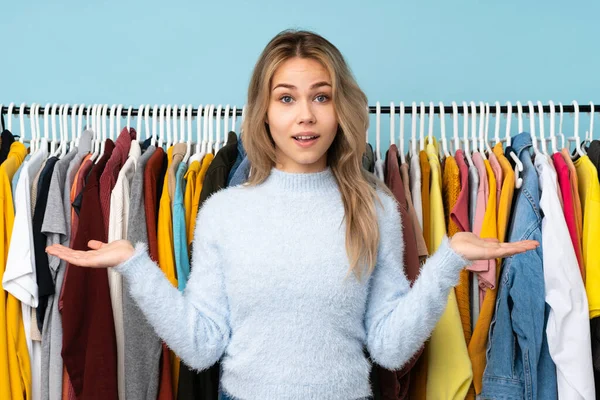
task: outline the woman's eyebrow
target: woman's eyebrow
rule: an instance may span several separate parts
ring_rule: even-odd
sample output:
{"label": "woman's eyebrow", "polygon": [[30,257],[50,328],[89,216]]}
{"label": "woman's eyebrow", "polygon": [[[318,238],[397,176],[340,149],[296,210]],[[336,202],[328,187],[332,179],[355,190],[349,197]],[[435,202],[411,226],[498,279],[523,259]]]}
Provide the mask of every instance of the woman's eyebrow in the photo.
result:
{"label": "woman's eyebrow", "polygon": [[[285,83],[280,83],[275,86],[272,90],[274,90],[280,87],[285,88],[287,88],[293,90],[297,89],[297,87],[291,84]],[[326,86],[330,86],[331,87],[330,83],[326,81],[321,81],[311,85],[310,89],[314,89],[320,87]]]}

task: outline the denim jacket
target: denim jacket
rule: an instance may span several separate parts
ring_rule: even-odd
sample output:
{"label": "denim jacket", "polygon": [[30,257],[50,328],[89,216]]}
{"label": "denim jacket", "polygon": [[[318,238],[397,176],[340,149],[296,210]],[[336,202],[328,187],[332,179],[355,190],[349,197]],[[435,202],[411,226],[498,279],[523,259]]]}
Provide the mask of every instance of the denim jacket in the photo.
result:
{"label": "denim jacket", "polygon": [[512,216],[508,234],[508,241],[531,240],[538,240],[541,245],[537,249],[509,257],[504,260],[500,277],[495,314],[490,327],[487,351],[487,364],[483,378],[483,387],[478,399],[509,399],[548,400],[557,399],[556,369],[549,353],[546,334],[546,325],[550,307],[545,302],[545,293],[542,257],[541,212],[539,206],[540,195],[538,177],[532,162],[530,150],[532,145],[529,133],[521,133],[513,138],[512,147],[522,163],[524,170],[520,174],[523,179],[522,187],[515,192]]}

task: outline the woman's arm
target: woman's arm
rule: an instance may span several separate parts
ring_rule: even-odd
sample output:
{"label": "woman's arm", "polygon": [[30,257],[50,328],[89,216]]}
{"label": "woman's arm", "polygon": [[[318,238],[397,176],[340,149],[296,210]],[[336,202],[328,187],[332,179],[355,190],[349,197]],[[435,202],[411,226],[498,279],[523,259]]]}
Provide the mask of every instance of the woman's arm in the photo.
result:
{"label": "woman's arm", "polygon": [[108,244],[97,241],[89,241],[88,246],[93,250],[85,251],[77,251],[58,244],[47,247],[47,252],[64,260],[72,265],[81,267],[104,268],[116,266],[115,270],[121,273],[128,282],[131,295],[157,333],[176,354],[189,366],[198,370],[206,369],[219,360],[228,343],[230,334],[228,301],[226,296],[221,266],[221,259],[216,243],[216,232],[220,223],[211,220],[216,213],[208,211],[207,207],[213,199],[208,199],[198,213],[194,243],[192,269],[185,292],[181,293],[170,283],[166,276],[150,258],[145,244],[139,242],[134,249],[128,240],[119,240]]}
{"label": "woman's arm", "polygon": [[457,284],[460,271],[475,260],[502,258],[534,249],[540,244],[536,241],[528,240],[510,243],[501,243],[493,239],[482,239],[472,233],[464,232],[455,234],[451,240],[445,236],[436,252],[429,258],[421,269],[419,277],[411,288],[403,270],[403,259],[404,243],[402,235],[402,223],[395,199],[386,194],[379,194],[384,208],[378,207],[380,242],[376,266],[369,283],[369,292],[365,317],[365,326],[367,334],[367,347],[374,361],[386,368],[394,370],[402,367],[424,343],[429,337],[445,309],[450,290]]}
{"label": "woman's arm", "polygon": [[151,261],[145,244],[137,243],[133,257],[114,268],[123,275],[129,284],[130,294],[155,330],[158,336],[188,365],[197,370],[207,369],[220,359],[229,341],[230,329],[228,322],[229,312],[221,266],[221,259],[214,239],[215,225],[210,223],[206,207],[202,207],[198,215],[193,246],[193,258],[189,280],[183,293],[171,284],[155,262]]}

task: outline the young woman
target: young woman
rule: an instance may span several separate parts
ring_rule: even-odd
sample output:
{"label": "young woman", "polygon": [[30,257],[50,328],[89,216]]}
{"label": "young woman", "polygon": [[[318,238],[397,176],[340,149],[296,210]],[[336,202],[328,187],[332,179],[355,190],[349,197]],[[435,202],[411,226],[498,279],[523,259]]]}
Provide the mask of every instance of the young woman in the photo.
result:
{"label": "young woman", "polygon": [[177,355],[191,367],[201,371],[222,360],[221,386],[230,398],[250,400],[280,399],[364,399],[372,395],[369,380],[371,366],[363,351],[365,345],[374,361],[388,369],[399,369],[426,341],[444,310],[450,289],[457,283],[460,270],[474,260],[500,258],[534,249],[538,242],[501,243],[481,239],[470,233],[460,233],[444,239],[437,252],[428,259],[412,289],[403,273],[403,239],[397,203],[385,186],[361,167],[368,124],[367,101],[338,49],[322,37],[307,31],[284,31],[271,40],[258,60],[249,86],[246,118],[243,124],[243,140],[252,168],[248,184],[221,190],[208,199],[199,210],[193,246],[191,275],[183,294],[173,287],[147,253],[146,244],[122,240],[109,243],[89,242],[90,251],[80,252],[55,244],[46,251],[80,267],[113,267],[127,279],[131,294],[158,334]]}

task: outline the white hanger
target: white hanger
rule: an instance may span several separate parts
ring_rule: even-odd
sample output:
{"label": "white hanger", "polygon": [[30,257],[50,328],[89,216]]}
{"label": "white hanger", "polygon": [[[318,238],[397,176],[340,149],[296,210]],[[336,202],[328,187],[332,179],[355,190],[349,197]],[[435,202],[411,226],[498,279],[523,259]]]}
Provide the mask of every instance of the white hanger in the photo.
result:
{"label": "white hanger", "polygon": [[74,149],[76,147],[77,135],[77,112],[79,108],[79,104],[74,104],[72,109],[71,118],[71,133],[72,133],[70,145],[70,149]]}
{"label": "white hanger", "polygon": [[79,112],[77,118],[77,125],[76,136],[75,147],[79,147],[80,140],[82,133],[83,115],[86,108],[85,104],[81,104],[79,108]]}
{"label": "white hanger", "polygon": [[[166,107],[164,104],[160,106],[158,117],[159,135],[159,145],[160,145],[164,142],[165,134],[164,124],[165,116],[165,111]],[[164,147],[168,150],[171,146],[171,144],[170,129],[169,128],[168,134],[166,138],[166,147]]]}
{"label": "white hanger", "polygon": [[588,144],[589,143],[591,143],[593,139],[594,116],[595,111],[594,106],[595,108],[594,103],[590,101],[590,126],[589,131],[586,132],[586,136]]}
{"label": "white hanger", "polygon": [[240,129],[240,132],[243,133],[243,124],[245,119],[246,111],[246,106],[245,104],[242,108],[242,114],[241,118],[242,118]]}
{"label": "white hanger", "polygon": [[[68,104],[67,103],[63,109],[63,113],[62,115],[63,125],[64,129],[63,138],[61,142],[61,149],[60,158],[62,158],[66,155],[67,151],[67,146],[69,137],[68,124],[68,112],[70,105]],[[63,129],[61,129],[62,133]]]}
{"label": "white hanger", "polygon": [[509,101],[506,102],[507,110],[507,118],[505,134],[505,138],[507,145],[507,146],[511,146],[511,139],[512,141],[511,135],[511,131],[512,111],[512,103]]}
{"label": "white hanger", "polygon": [[[116,116],[116,122],[115,120],[116,126],[116,131],[117,135],[120,135],[121,131],[121,122],[122,116],[123,104],[119,104],[117,107],[116,113],[115,118]],[[130,134],[129,121],[129,114],[128,116],[126,128],[127,133]],[[131,111],[131,106],[130,109]]]}
{"label": "white hanger", "polygon": [[578,102],[574,100],[572,103],[574,107],[574,138],[570,138],[569,140],[571,141],[575,140],[575,145],[576,151],[579,156],[583,156],[586,154],[580,146],[581,142],[579,134],[579,107]]}
{"label": "white hanger", "polygon": [[[30,149],[30,154],[31,154],[35,153],[36,149],[35,145],[36,137],[36,113],[37,103],[33,103],[30,107],[30,111],[28,115],[30,122],[31,138],[29,147]],[[0,104],[0,111],[2,107]]]}
{"label": "white hanger", "polygon": [[452,108],[453,112],[452,116],[453,122],[453,130],[454,148],[454,152],[456,155],[456,151],[461,148],[460,147],[460,140],[458,134],[458,108],[457,104],[454,100],[452,103]]}
{"label": "white hanger", "polygon": [[215,151],[215,155],[220,150],[221,146],[221,118],[222,106],[220,103],[217,107],[216,124],[216,132]]}
{"label": "white hanger", "polygon": [[7,116],[7,126],[9,132],[10,130],[11,134],[13,134],[12,129],[12,121],[13,115],[12,115],[14,107],[14,102],[11,102],[8,107]]}
{"label": "white hanger", "polygon": [[102,111],[100,121],[101,119],[102,126],[101,124],[102,136],[100,154],[98,161],[104,156],[106,140],[107,140],[107,130],[106,123],[108,106],[109,105],[105,104],[102,107]]}
{"label": "white hanger", "polygon": [[[187,119],[186,118],[186,106],[182,104],[180,115],[180,143],[182,143],[186,142],[185,128],[186,126]],[[190,129],[191,127],[191,120],[190,122]],[[189,131],[188,133],[188,137],[190,135]],[[191,107],[191,104],[187,106]]]}
{"label": "white hanger", "polygon": [[555,114],[556,116],[554,103],[551,99],[548,103],[550,108],[550,137],[552,152],[557,154],[558,150],[556,144],[555,122]]}
{"label": "white hanger", "polygon": [[[109,130],[110,134],[109,135],[110,139],[114,141],[115,139],[114,133],[115,131],[115,118],[117,105],[113,104],[110,109],[109,120]],[[120,133],[119,129],[117,130],[117,137]]]}
{"label": "white hanger", "polygon": [[535,155],[541,154],[540,153],[537,142],[538,142],[537,137],[535,131],[535,108],[532,101],[528,101],[529,114],[530,118],[530,134],[533,147]]}
{"label": "white hanger", "polygon": [[538,100],[537,102],[540,130],[540,141],[542,149],[542,153],[547,156],[548,156],[544,129],[544,115],[543,106],[542,102]]}
{"label": "white hanger", "polygon": [[411,122],[412,126],[411,133],[411,157],[416,157],[418,153],[417,150],[416,128],[417,109],[416,102],[413,101],[412,104]]}
{"label": "white hanger", "polygon": [[215,106],[211,104],[209,111],[209,134],[207,146],[206,150],[207,154],[209,152],[213,153],[214,149],[213,132],[214,134],[214,110]]}
{"label": "white hanger", "polygon": [[[167,114],[172,114],[172,132],[173,144],[181,143],[184,133],[184,118],[178,119],[179,109],[179,105],[173,105],[172,110],[171,109],[170,104],[167,109]],[[182,105],[182,111],[186,110],[185,109],[185,105]],[[181,123],[181,129],[179,129],[179,123]],[[167,125],[171,125],[168,122]]]}
{"label": "white hanger", "polygon": [[[57,148],[58,142],[56,135],[56,113],[58,106],[57,102],[52,105],[51,113],[52,133],[51,149],[50,152],[51,156],[55,156]],[[10,129],[10,123],[9,125],[9,131]]]}
{"label": "white hanger", "polygon": [[473,151],[473,153],[479,152],[477,136],[477,107],[474,101],[470,101],[471,113],[471,120],[472,124],[471,129],[471,136]]}
{"label": "white hanger", "polygon": [[501,142],[500,135],[499,137],[500,129],[500,125],[501,109],[500,102],[496,100],[495,105],[496,109],[495,122],[495,131],[494,133],[495,145]]}
{"label": "white hanger", "polygon": [[480,110],[479,135],[479,152],[484,160],[486,160],[485,148],[484,143],[484,139],[486,114],[485,105],[481,100],[479,104]]}
{"label": "white hanger", "polygon": [[48,128],[49,123],[49,119],[51,104],[47,103],[44,108],[44,137],[48,142],[50,141],[49,134],[49,126]]}
{"label": "white hanger", "polygon": [[[521,188],[523,181],[520,175],[524,168],[522,163],[514,151],[509,152],[509,156],[515,164],[514,170],[515,178],[515,188],[517,189]],[[505,136],[507,144],[507,146],[511,146],[511,136],[510,132],[512,117],[512,103],[509,101],[507,101],[507,120]],[[520,102],[517,102],[517,107],[519,115],[519,133],[523,132],[522,131],[522,106]]]}
{"label": "white hanger", "polygon": [[[141,144],[142,140],[142,127],[143,115],[145,106],[143,104],[138,107],[138,112],[137,116],[136,125],[137,136]],[[129,127],[130,120],[131,106],[128,111],[127,124]],[[148,132],[146,129],[146,137],[149,137]]]}
{"label": "white hanger", "polygon": [[[97,156],[99,151],[99,147],[97,144],[99,134],[95,121],[96,120],[97,106],[96,104],[88,106],[88,118],[87,129],[91,129],[92,133],[91,150],[92,155],[90,159],[93,163]],[[90,107],[92,108],[91,117],[90,116]]]}
{"label": "white hanger", "polygon": [[518,122],[518,129],[519,127],[518,134],[523,133],[523,112],[522,105],[520,101],[517,101],[516,106],[517,104]]}
{"label": "white hanger", "polygon": [[167,149],[176,143],[172,135],[171,124],[171,113],[172,109],[171,105],[161,105],[160,110],[160,120],[159,118],[161,136],[164,132],[164,127],[166,119]]}
{"label": "white hanger", "polygon": [[446,158],[450,156],[448,149],[447,141],[446,137],[445,118],[445,111],[443,102],[439,101],[440,117],[441,131],[442,145],[443,153]]}
{"label": "white hanger", "polygon": [[203,113],[203,120],[202,139],[200,157],[202,160],[207,153],[207,152],[209,119],[208,113],[210,112],[210,104],[209,106],[208,104],[204,106]]}
{"label": "white hanger", "polygon": [[226,104],[224,118],[224,131],[226,135],[227,135],[229,131],[235,131],[234,129],[230,129],[229,126],[229,122],[230,118],[229,113],[230,115],[230,105],[228,104]]}
{"label": "white hanger", "polygon": [[[130,131],[131,129],[131,120],[132,112],[132,108],[131,104],[128,108],[127,112],[126,123],[127,130]],[[141,138],[141,131],[137,130],[136,131],[136,137],[140,143],[142,141]],[[120,120],[117,121],[119,121],[118,125],[120,128]]]}
{"label": "white hanger", "polygon": [[400,118],[399,122],[400,126],[400,134],[399,138],[400,152],[401,163],[404,164],[406,163],[405,154],[404,144],[405,142],[405,132],[404,128],[405,116],[405,106],[404,102],[401,101],[399,106],[400,108]]}
{"label": "white hanger", "polygon": [[420,120],[420,133],[419,137],[420,141],[419,140],[420,147],[419,147],[422,152],[425,148],[424,132],[425,112],[425,107],[424,102],[420,102],[420,112],[419,116]]}
{"label": "white hanger", "polygon": [[463,101],[464,124],[463,133],[464,153],[466,158],[468,162],[469,167],[473,167],[474,165],[471,157],[471,153],[469,147],[469,111],[468,106],[466,101]]}
{"label": "white hanger", "polygon": [[[64,138],[63,125],[63,116],[65,105],[63,105],[65,104],[59,105],[58,113],[59,127],[59,134],[57,142],[57,146],[54,153],[51,155],[55,157],[60,157],[61,152]],[[53,120],[53,128],[55,128],[55,124]]]}
{"label": "white hanger", "polygon": [[429,105],[428,126],[428,143],[433,144],[433,125],[435,116],[434,111],[434,103],[430,101]]}
{"label": "white hanger", "polygon": [[395,143],[395,107],[394,102],[390,102],[390,146]]}
{"label": "white hanger", "polygon": [[[194,147],[193,153],[188,161],[188,165],[191,165],[195,161],[201,162],[201,132],[202,132],[201,128],[202,106],[203,105],[199,105],[198,108],[196,122],[196,143]],[[191,136],[191,128],[189,133]]]}
{"label": "white hanger", "polygon": [[380,103],[378,100],[376,103],[376,160],[381,160],[380,142],[381,136],[380,137],[381,131],[381,108]]}
{"label": "white hanger", "polygon": [[[187,136],[186,153],[184,157],[183,162],[189,165],[188,162],[190,158],[191,154],[192,146],[192,128],[193,110],[193,106],[190,104],[188,104],[187,112],[188,110],[187,119]],[[182,121],[185,120],[185,107],[182,107]],[[182,136],[183,138],[183,131]]]}
{"label": "white hanger", "polygon": [[485,147],[489,155],[490,154],[492,153],[492,150],[489,144],[489,135],[488,137],[489,131],[490,111],[490,107],[489,103],[485,103],[485,126],[484,141]]}
{"label": "white hanger", "polygon": [[146,134],[146,138],[151,137],[151,145],[153,146],[157,146],[157,143],[155,133],[155,128],[152,132],[150,129],[149,118],[150,120],[150,105],[146,104],[144,117],[144,121]]}
{"label": "white hanger", "polygon": [[26,104],[24,102],[20,104],[19,111],[20,132],[20,136],[19,141],[20,143],[24,144],[25,136],[25,135],[24,112]]}
{"label": "white hanger", "polygon": [[561,149],[566,147],[565,146],[566,142],[565,136],[562,129],[563,125],[564,109],[562,102],[559,102],[559,135],[561,138],[561,145],[562,143]]}
{"label": "white hanger", "polygon": [[235,104],[233,107],[232,114],[232,126],[231,130],[235,132],[238,132],[236,128],[237,106],[236,108]]}

